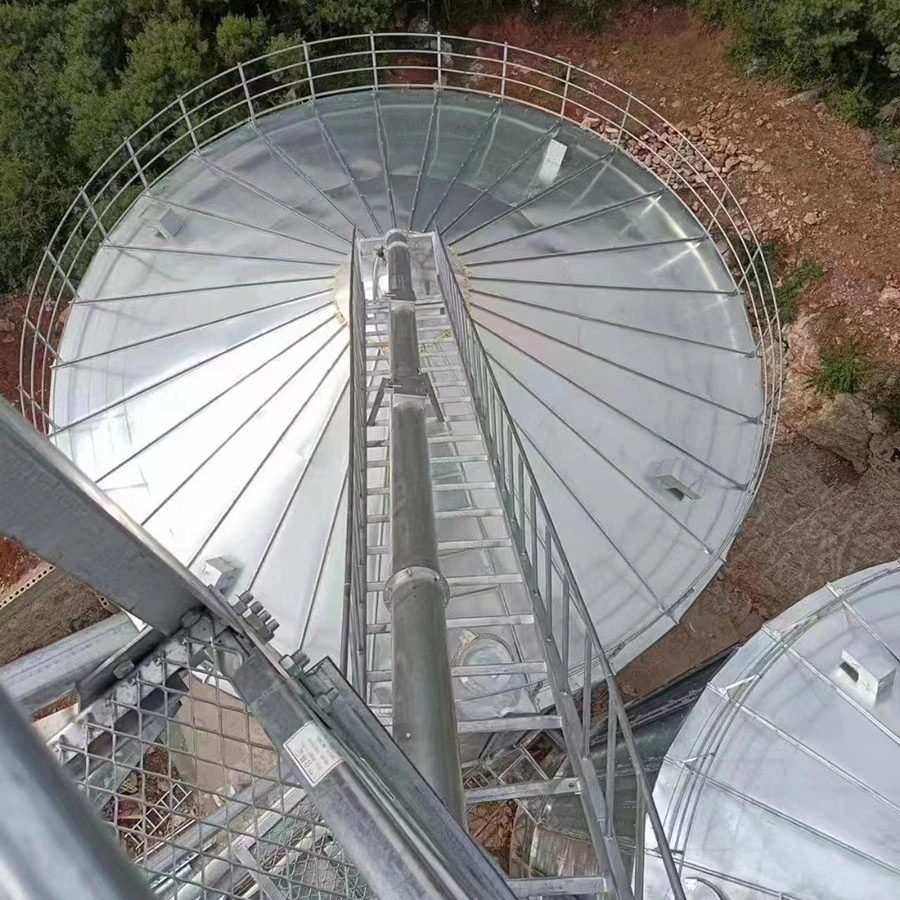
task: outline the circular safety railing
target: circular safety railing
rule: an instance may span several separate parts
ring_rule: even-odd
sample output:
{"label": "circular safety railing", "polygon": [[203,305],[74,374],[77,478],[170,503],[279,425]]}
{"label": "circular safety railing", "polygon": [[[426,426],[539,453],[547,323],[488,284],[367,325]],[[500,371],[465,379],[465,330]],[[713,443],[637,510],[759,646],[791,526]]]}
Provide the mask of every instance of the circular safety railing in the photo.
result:
{"label": "circular safety railing", "polygon": [[[138,197],[186,158],[229,131],[283,108],[337,94],[370,90],[396,90],[433,83],[436,89],[490,95],[546,111],[592,130],[652,173],[683,200],[715,243],[744,298],[761,365],[764,399],[764,445],[744,494],[749,505],[758,487],[771,451],[781,387],[781,348],[777,310],[763,252],[747,219],[718,169],[670,122],[629,93],[565,60],[495,42],[439,34],[381,33],[309,42],[253,59],[217,75],[174,100],[122,142],[81,189],[55,231],[44,254],[29,297],[21,339],[20,389],[23,414],[41,431],[52,436],[54,430],[50,394],[60,337],[71,303],[77,301],[79,282],[96,252]],[[743,517],[739,515],[722,543],[721,552],[728,548]]]}

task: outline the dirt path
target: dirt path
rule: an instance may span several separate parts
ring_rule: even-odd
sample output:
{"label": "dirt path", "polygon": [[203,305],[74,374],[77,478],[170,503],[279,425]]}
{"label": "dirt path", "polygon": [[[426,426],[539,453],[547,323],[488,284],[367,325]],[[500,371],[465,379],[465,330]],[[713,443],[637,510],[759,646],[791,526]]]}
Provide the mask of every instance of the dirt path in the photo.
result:
{"label": "dirt path", "polygon": [[743,205],[758,237],[783,239],[792,257],[811,256],[825,268],[825,278],[799,296],[797,329],[787,332],[789,393],[769,470],[758,498],[720,576],[706,589],[680,625],[621,674],[623,693],[638,697],[756,631],[765,621],[829,580],[900,555],[900,475],[895,468],[867,453],[871,434],[863,427],[853,464],[806,439],[810,403],[802,396],[806,374],[817,359],[817,349],[808,332],[856,338],[875,362],[900,367],[900,300],[884,289],[900,282],[900,174],[872,160],[870,134],[844,125],[813,99],[792,99],[789,90],[736,76],[723,57],[728,35],[710,30],[682,10],[636,4],[598,35],[585,35],[558,18],[532,23],[517,17],[474,31],[473,36],[502,40],[569,60],[626,88],[696,138],[715,164],[725,165],[725,146],[734,145],[727,155],[744,158],[725,176]]}
{"label": "dirt path", "polygon": [[[517,17],[473,30],[473,35],[507,41],[571,61],[631,91],[685,132],[698,128],[737,148],[728,155],[753,157],[758,169],[742,162],[726,176],[760,238],[780,235],[797,254],[810,254],[826,268],[826,278],[807,293],[802,302],[804,311],[835,310],[851,335],[858,333],[875,355],[890,360],[900,344],[900,304],[882,308],[877,299],[885,285],[900,283],[900,176],[872,159],[872,135],[843,124],[815,101],[792,100],[786,89],[737,76],[724,61],[727,34],[711,31],[683,10],[638,4],[614,20],[600,35],[587,35],[558,18],[531,23]],[[706,150],[711,141],[694,134]]]}

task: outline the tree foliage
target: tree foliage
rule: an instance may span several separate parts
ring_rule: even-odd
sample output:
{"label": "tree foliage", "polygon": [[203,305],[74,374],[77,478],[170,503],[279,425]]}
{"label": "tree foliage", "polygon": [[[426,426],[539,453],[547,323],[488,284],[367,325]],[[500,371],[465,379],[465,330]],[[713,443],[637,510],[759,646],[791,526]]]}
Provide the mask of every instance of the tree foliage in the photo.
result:
{"label": "tree foliage", "polygon": [[79,187],[122,139],[180,94],[219,71],[272,49],[290,46],[303,40],[391,27],[398,0],[271,0],[265,3],[242,0],[18,0],[14,3],[0,2],[0,292],[22,287],[35,269],[42,249]]}
{"label": "tree foliage", "polygon": [[900,0],[688,0],[690,7],[708,19],[731,27],[736,35],[732,50],[736,59],[751,70],[782,77],[794,83],[823,86],[837,110],[855,124],[873,125],[882,106],[900,93]]}

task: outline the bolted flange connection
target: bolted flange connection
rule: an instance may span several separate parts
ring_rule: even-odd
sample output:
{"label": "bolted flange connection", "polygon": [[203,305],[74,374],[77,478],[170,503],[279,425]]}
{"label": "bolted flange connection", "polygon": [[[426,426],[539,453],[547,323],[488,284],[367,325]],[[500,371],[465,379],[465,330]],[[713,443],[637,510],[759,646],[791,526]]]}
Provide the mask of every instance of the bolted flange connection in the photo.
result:
{"label": "bolted flange connection", "polygon": [[253,594],[249,591],[244,591],[231,603],[232,607],[245,621],[252,630],[264,641],[270,641],[279,626],[279,622],[272,617],[258,600],[254,599]]}
{"label": "bolted flange connection", "polygon": [[435,584],[439,586],[441,598],[445,609],[450,599],[450,587],[442,574],[430,568],[421,566],[411,566],[398,570],[387,581],[384,588],[384,601],[387,608],[391,610],[395,594],[403,598],[414,597],[419,594],[418,588],[430,588]]}
{"label": "bolted flange connection", "polygon": [[294,678],[307,667],[310,661],[309,656],[301,649],[296,649],[293,654],[282,656],[279,662],[283,669]]}

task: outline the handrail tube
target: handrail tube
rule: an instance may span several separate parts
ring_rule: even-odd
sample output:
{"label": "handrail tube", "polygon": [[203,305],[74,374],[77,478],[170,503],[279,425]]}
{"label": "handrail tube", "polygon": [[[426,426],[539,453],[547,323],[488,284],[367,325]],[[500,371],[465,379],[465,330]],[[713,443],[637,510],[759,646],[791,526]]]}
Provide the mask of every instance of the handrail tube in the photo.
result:
{"label": "handrail tube", "polygon": [[[444,245],[439,235],[434,234],[434,243],[439,278],[453,328],[460,346],[467,348],[463,358],[472,393],[479,403],[482,423],[491,451],[491,457],[512,524],[520,531],[520,551],[536,576],[539,571],[538,559],[534,557],[538,546],[543,550],[545,557],[544,572],[546,583],[542,602],[550,628],[549,638],[554,641],[552,608],[553,592],[553,571],[558,566],[562,571],[563,601],[571,600],[584,628],[587,640],[585,670],[593,657],[599,662],[601,679],[606,684],[610,714],[615,717],[636,777],[638,789],[655,835],[675,900],[684,900],[684,893],[634,740],[615,678],[543,497],[511,414],[506,404],[476,327],[470,315]],[[515,482],[515,471],[508,465],[505,451],[498,452],[498,436],[504,436],[515,446],[519,468],[527,478],[533,509],[540,511],[546,530],[545,542],[534,541],[538,526],[533,512],[531,521],[532,540],[530,557],[524,533],[526,522],[516,516],[514,491],[507,490],[507,467]],[[590,704],[590,679],[586,676],[583,686],[583,704]],[[570,695],[569,672],[564,671],[566,693]],[[484,415],[485,408],[496,410],[493,415]],[[519,488],[524,497],[525,483],[520,480]],[[612,809],[607,809],[608,822],[612,815]],[[567,630],[562,639],[569,641]],[[643,820],[636,825],[641,830]]]}

